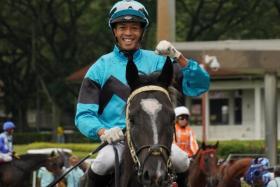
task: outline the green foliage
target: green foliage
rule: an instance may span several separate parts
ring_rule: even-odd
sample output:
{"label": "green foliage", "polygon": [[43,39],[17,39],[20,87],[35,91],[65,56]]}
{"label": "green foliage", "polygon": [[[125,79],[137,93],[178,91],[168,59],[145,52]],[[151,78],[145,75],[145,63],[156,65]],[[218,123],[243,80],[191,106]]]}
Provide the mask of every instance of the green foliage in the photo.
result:
{"label": "green foliage", "polygon": [[[36,132],[28,132],[20,133],[22,132],[17,132],[13,135],[14,143],[17,144],[27,144],[35,142],[55,142],[56,140],[54,136],[51,132],[40,133]],[[66,142],[77,143],[87,143],[91,142],[84,136],[80,133],[78,132],[74,132],[70,134],[65,134],[65,140]],[[93,142],[95,141],[90,141]]]}
{"label": "green foliage", "polygon": [[[280,8],[278,1],[252,0],[223,1],[203,0],[176,0],[176,15],[177,41],[199,41],[216,40],[239,39],[271,39],[280,37],[280,18]],[[268,27],[267,23],[270,23]]]}
{"label": "green foliage", "polygon": [[218,154],[222,157],[225,157],[232,153],[239,154],[263,154],[264,152],[264,146],[265,146],[263,141],[245,141],[234,140],[230,141],[221,141],[219,144]]}

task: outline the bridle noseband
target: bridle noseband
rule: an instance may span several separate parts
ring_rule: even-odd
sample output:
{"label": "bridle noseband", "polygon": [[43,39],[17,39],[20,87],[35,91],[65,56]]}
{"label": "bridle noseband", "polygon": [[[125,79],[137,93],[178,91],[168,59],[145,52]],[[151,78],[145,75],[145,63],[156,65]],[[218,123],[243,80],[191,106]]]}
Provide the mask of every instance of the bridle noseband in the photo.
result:
{"label": "bridle noseband", "polygon": [[[137,172],[138,179],[140,179],[140,181],[143,174],[144,165],[146,161],[151,155],[156,156],[161,156],[164,160],[166,163],[168,174],[169,179],[167,180],[173,180],[174,176],[175,176],[173,167],[171,161],[170,156],[171,150],[167,147],[164,145],[158,144],[148,145],[144,145],[139,148],[136,150],[132,139],[131,136],[129,113],[129,109],[131,101],[134,97],[140,93],[150,91],[158,91],[164,93],[168,98],[171,103],[171,100],[167,90],[159,86],[151,85],[147,86],[141,87],[133,91],[129,97],[128,96],[126,111],[126,135],[128,147],[129,148],[132,159],[135,165],[135,168]],[[143,149],[148,149],[148,153],[145,157],[143,163],[141,163],[138,157],[141,151],[145,150]]]}

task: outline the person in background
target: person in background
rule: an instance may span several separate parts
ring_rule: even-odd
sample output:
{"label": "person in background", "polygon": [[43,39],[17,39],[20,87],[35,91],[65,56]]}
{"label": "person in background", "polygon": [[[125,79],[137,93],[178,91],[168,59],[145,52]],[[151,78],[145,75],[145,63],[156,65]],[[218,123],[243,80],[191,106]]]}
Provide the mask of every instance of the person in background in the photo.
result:
{"label": "person in background", "polygon": [[267,187],[280,187],[280,166],[276,167],[275,166],[274,173],[274,179],[271,180],[267,185]]}
{"label": "person in background", "polygon": [[273,173],[269,172],[270,164],[269,159],[264,157],[258,157],[253,160],[244,177],[244,180],[250,185],[256,187],[265,187],[269,182],[272,178],[272,174]]}
{"label": "person in background", "polygon": [[58,143],[64,143],[65,141],[64,134],[64,130],[62,126],[58,126],[56,130],[57,140]]}
{"label": "person in background", "polygon": [[[84,174],[83,170],[79,167],[75,167],[72,171],[69,172],[66,176],[67,187],[79,187],[79,183],[80,179]],[[69,158],[69,168],[66,169],[66,171],[67,171],[79,162],[79,158],[77,156],[73,155],[70,157]]]}
{"label": "person in background", "polygon": [[177,145],[188,154],[188,157],[191,158],[197,152],[199,148],[195,135],[194,131],[191,129],[189,120],[190,116],[190,114],[189,109],[184,106],[180,106],[175,108],[176,123],[175,126],[175,133],[174,140]]}
{"label": "person in background", "polygon": [[40,187],[44,187],[48,186],[52,181],[53,183],[54,178],[53,173],[46,168],[48,167],[43,167],[39,168],[37,176],[37,185],[35,186]]}
{"label": "person in background", "polygon": [[[40,167],[37,174],[36,187],[48,187],[52,182],[63,174],[64,170],[63,165],[60,164],[55,162],[50,162],[44,167]],[[63,180],[59,181],[54,187],[66,187],[64,178]]]}
{"label": "person in background", "polygon": [[15,127],[15,125],[14,123],[10,121],[5,121],[3,125],[3,131],[5,131],[0,134],[0,162],[8,162],[12,161],[13,157],[14,150],[13,149],[13,135]]}

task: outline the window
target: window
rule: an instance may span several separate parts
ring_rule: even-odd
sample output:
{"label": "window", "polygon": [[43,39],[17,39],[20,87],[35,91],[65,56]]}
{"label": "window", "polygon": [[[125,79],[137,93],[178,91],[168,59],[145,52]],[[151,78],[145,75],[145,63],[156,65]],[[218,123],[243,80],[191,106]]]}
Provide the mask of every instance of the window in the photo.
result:
{"label": "window", "polygon": [[[209,117],[210,125],[241,125],[242,123],[242,97],[244,97],[242,90],[233,90],[229,91],[219,90],[215,90],[217,91],[212,91],[208,92],[209,106]],[[202,105],[201,98],[199,97],[194,97],[196,98],[191,98],[189,101],[190,105],[191,119],[190,117],[191,123],[191,125],[202,125]]]}
{"label": "window", "polygon": [[236,90],[228,91],[216,90],[218,91],[213,91],[209,92],[210,116],[210,124],[213,125],[238,125],[242,124],[242,90]]}
{"label": "window", "polygon": [[218,99],[220,98],[215,98],[217,99],[210,99],[210,124],[213,125],[221,124],[228,125],[229,123],[229,100],[224,98]]}
{"label": "window", "polygon": [[202,105],[201,98],[195,98],[197,99],[192,99],[191,102],[191,108],[190,112],[191,114],[190,119],[191,125],[202,125]]}

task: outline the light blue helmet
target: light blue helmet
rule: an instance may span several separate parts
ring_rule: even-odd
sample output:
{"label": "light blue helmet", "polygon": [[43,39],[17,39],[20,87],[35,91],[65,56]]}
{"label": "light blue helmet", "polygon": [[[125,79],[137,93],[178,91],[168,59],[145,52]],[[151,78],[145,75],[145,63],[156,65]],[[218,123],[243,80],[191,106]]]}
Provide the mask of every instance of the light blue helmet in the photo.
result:
{"label": "light blue helmet", "polygon": [[263,165],[265,168],[269,168],[270,167],[270,163],[268,159],[264,157],[260,157],[262,158],[258,158],[258,163]]}
{"label": "light blue helmet", "polygon": [[144,28],[145,28],[149,25],[148,14],[148,13],[145,7],[140,3],[136,1],[132,0],[124,0],[117,2],[112,8],[110,11],[109,18],[109,25],[112,30],[114,23],[123,22],[140,22],[142,23]]}
{"label": "light blue helmet", "polygon": [[14,129],[15,128],[15,124],[14,123],[10,121],[5,121],[7,122],[4,122],[3,126],[3,130],[6,131],[9,129]]}

